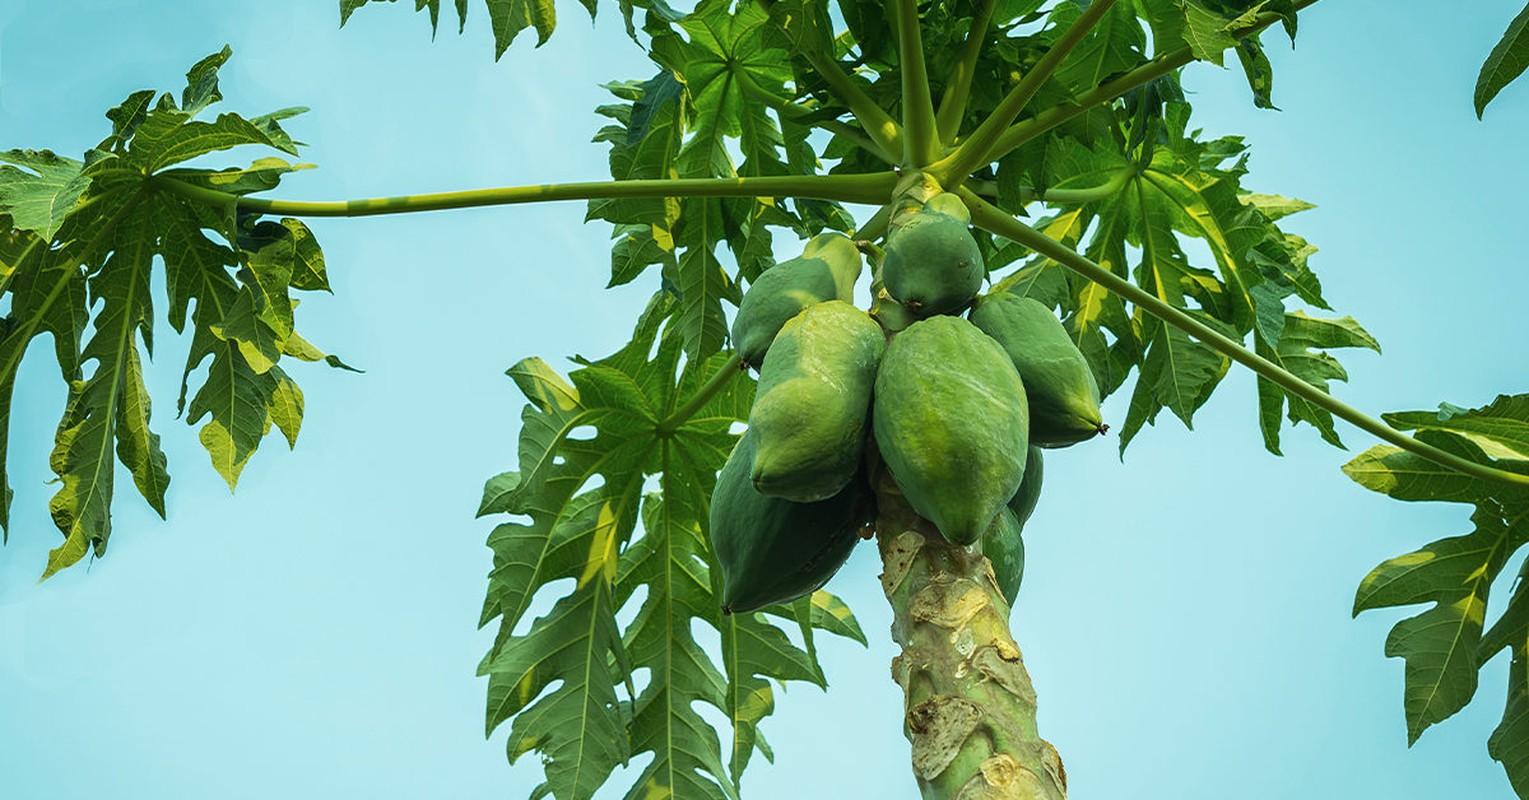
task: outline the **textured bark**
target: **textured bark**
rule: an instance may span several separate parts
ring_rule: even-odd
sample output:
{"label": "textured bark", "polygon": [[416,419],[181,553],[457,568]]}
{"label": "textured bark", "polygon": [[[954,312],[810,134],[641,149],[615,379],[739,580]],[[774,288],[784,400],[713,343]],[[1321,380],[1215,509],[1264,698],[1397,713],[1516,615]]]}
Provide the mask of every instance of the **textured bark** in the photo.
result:
{"label": "textured bark", "polygon": [[892,633],[903,652],[892,661],[892,677],[905,691],[905,733],[912,745],[912,764],[923,798],[943,800],[1065,800],[1066,778],[1058,752],[1038,735],[1035,717],[1037,698],[1008,624],[1009,612],[987,559],[976,551],[948,544],[931,523],[914,512],[885,473],[877,486],[879,509],[876,536],[883,563],[882,586],[895,612]]}

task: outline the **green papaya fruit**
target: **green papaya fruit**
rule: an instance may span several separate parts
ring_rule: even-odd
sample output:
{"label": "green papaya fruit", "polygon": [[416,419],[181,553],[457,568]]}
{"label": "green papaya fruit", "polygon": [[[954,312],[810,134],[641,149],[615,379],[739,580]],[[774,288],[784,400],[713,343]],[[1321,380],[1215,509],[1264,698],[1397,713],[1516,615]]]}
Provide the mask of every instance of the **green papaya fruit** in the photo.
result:
{"label": "green papaya fruit", "polygon": [[758,441],[751,474],[755,488],[765,494],[800,502],[818,501],[836,494],[848,484],[859,468],[872,389],[886,339],[881,327],[863,311],[847,303],[835,300],[813,305],[786,322],[778,334],[763,367],[748,425]]}
{"label": "green papaya fruit", "polygon": [[814,237],[807,243],[801,256],[778,264],[762,273],[744,295],[732,327],[732,343],[745,363],[757,368],[762,365],[773,340],[785,322],[809,306],[828,300],[852,301],[854,285],[862,269],[861,257],[852,240],[842,234],[829,232]]}
{"label": "green papaya fruit", "polygon": [[1007,603],[1012,607],[1022,582],[1024,566],[1024,546],[1021,534],[1023,524],[1010,507],[1004,507],[982,537],[982,552],[990,561],[998,585]]}
{"label": "green papaya fruit", "polygon": [[908,216],[889,236],[882,265],[882,279],[889,294],[919,316],[954,313],[965,307],[981,287],[986,275],[984,263],[975,239],[962,219],[939,211],[930,210],[926,207]]}
{"label": "green papaya fruit", "polygon": [[1025,525],[1033,513],[1038,503],[1044,474],[1043,451],[1040,447],[1032,444],[1028,449],[1024,474],[1020,486],[1007,505],[1014,514],[1021,528]]}
{"label": "green papaya fruit", "polygon": [[1065,328],[1049,308],[1036,300],[1000,291],[980,299],[971,313],[972,323],[1002,346],[1012,359],[1025,384],[1030,406],[1030,442],[1043,447],[1065,447],[1099,435],[1107,429],[1102,423],[1097,384],[1085,357],[1073,343]]}
{"label": "green papaya fruit", "polygon": [[862,253],[853,240],[843,234],[830,231],[813,237],[805,244],[801,258],[819,260],[825,262],[834,276],[838,299],[851,302],[853,298],[854,288],[863,268]]}
{"label": "green papaya fruit", "polygon": [[964,224],[968,224],[970,220],[970,212],[958,195],[954,193],[943,192],[930,198],[924,205],[924,210],[945,214],[958,219]]}
{"label": "green papaya fruit", "polygon": [[906,307],[891,298],[884,288],[875,293],[869,314],[889,333],[894,333],[904,329],[917,320]]}
{"label": "green papaya fruit", "polygon": [[1024,386],[1012,362],[1000,346],[963,318],[944,316],[917,321],[891,339],[876,378],[872,418],[877,443],[885,465],[915,511],[933,522],[949,542],[967,546],[979,539],[1021,484],[1028,446],[1029,419]]}
{"label": "green papaya fruit", "polygon": [[860,538],[860,529],[874,518],[874,498],[861,475],[834,497],[814,503],[798,503],[761,494],[753,487],[750,472],[755,453],[755,437],[751,429],[740,439],[719,474],[712,496],[709,517],[709,534],[713,552],[722,573],[722,606],[724,613],[745,613],[776,603],[789,602],[819,589],[843,564]]}

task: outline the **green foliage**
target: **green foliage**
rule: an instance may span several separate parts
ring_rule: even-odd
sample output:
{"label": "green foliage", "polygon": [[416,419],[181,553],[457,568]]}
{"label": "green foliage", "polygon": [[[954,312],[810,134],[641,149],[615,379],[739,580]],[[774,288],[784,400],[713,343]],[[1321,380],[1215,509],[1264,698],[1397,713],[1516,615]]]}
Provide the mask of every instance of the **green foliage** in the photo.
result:
{"label": "green foliage", "polygon": [[[1249,192],[1241,185],[1246,172],[1244,142],[1234,137],[1202,142],[1188,126],[1190,108],[1182,102],[1165,102],[1158,117],[1120,119],[1121,135],[1144,137],[1133,153],[1101,139],[1088,148],[1069,140],[1054,141],[1046,155],[1048,180],[1056,189],[1120,186],[1106,197],[1057,213],[1042,229],[1062,241],[1093,231],[1081,250],[1092,259],[1235,340],[1252,336],[1254,351],[1317,386],[1347,378],[1344,369],[1326,350],[1344,347],[1380,347],[1352,318],[1314,318],[1286,307],[1292,301],[1327,310],[1320,284],[1307,263],[1315,248],[1279,227],[1279,220],[1310,204]],[[1033,259],[996,286],[1061,307],[1073,341],[1088,359],[1104,396],[1122,387],[1132,369],[1140,370],[1120,433],[1121,449],[1166,407],[1188,426],[1226,373],[1230,362],[1217,352],[1046,259]],[[1267,449],[1278,454],[1282,419],[1312,424],[1328,442],[1341,446],[1331,415],[1261,378],[1259,420]],[[1212,255],[1211,269],[1193,264],[1184,241],[1197,239]]]}
{"label": "green foliage", "polygon": [[[683,359],[678,303],[661,292],[643,315],[630,343],[606,359],[583,363],[564,379],[538,358],[521,361],[509,373],[530,402],[522,416],[519,469],[488,481],[479,514],[512,514],[489,535],[494,561],[482,622],[499,621],[499,632],[479,671],[489,678],[488,730],[511,720],[508,750],[511,760],[536,750],[546,766],[546,782],[538,792],[561,798],[589,798],[617,766],[647,752],[653,755],[628,796],[736,797],[737,779],[754,750],[770,753],[756,726],[774,707],[769,680],[826,683],[811,643],[814,629],[864,640],[842,603],[824,593],[755,614],[721,615],[720,577],[711,570],[707,541],[708,497],[735,438],[729,428],[747,417],[753,383],[720,355],[702,362]],[[515,634],[543,586],[570,579],[575,584],[522,634]],[[731,379],[670,431],[664,424],[720,368]],[[725,752],[715,730],[700,716],[699,704],[714,706],[733,722],[733,746]],[[689,631],[696,620],[722,633],[720,660],[703,650]],[[807,641],[806,650],[793,645],[773,617],[799,627]],[[634,621],[622,631],[615,614],[636,602]],[[633,687],[641,673],[648,679],[640,692]]]}
{"label": "green foliage", "polygon": [[[726,0],[707,0],[677,25],[683,33],[654,32],[651,53],[661,71],[647,82],[610,84],[608,88],[624,103],[603,106],[599,112],[615,121],[595,137],[611,144],[610,169],[613,179],[733,177],[814,173],[819,169],[819,157],[805,141],[806,127],[795,129],[796,142],[786,138],[790,122],[779,122],[768,113],[770,106],[788,103],[786,53],[767,46],[764,35],[767,19],[757,5],[746,5],[731,15]],[[630,282],[654,264],[661,266],[665,286],[680,299],[686,350],[691,358],[705,358],[723,347],[728,332],[723,303],[736,304],[742,299],[738,280],[717,255],[719,244],[728,246],[740,276],[754,280],[771,264],[772,227],[787,227],[803,238],[829,227],[846,231],[853,222],[841,208],[818,201],[793,200],[794,214],[783,202],[768,198],[676,198],[591,200],[587,217],[616,224],[612,285]],[[727,142],[734,140],[744,159],[735,165]]]}
{"label": "green foliage", "polygon": [[[1529,567],[1521,570],[1505,609],[1490,629],[1485,625],[1489,590],[1510,558],[1529,541],[1529,490],[1465,476],[1387,444],[1373,447],[1344,466],[1345,473],[1365,487],[1403,501],[1473,504],[1472,532],[1442,539],[1380,564],[1362,580],[1354,602],[1354,614],[1373,609],[1429,603],[1433,606],[1396,624],[1386,641],[1385,654],[1406,659],[1405,710],[1410,744],[1430,726],[1455,714],[1473,698],[1480,668],[1502,649],[1510,649],[1512,657],[1505,715],[1488,742],[1488,750],[1504,767],[1518,795],[1529,794],[1529,694],[1525,687],[1529,663]],[[1488,406],[1469,410],[1444,404],[1437,413],[1411,412],[1386,415],[1386,421],[1399,429],[1416,431],[1418,438],[1473,461],[1529,475],[1529,395],[1501,396]]]}
{"label": "green foliage", "polygon": [[1506,85],[1519,77],[1529,65],[1529,4],[1513,19],[1503,36],[1488,56],[1480,71],[1474,95],[1474,106],[1479,119],[1486,107]]}
{"label": "green foliage", "polygon": [[[230,487],[273,424],[293,444],[304,410],[301,391],[278,364],[283,356],[341,364],[302,339],[294,330],[292,290],[329,290],[322,257],[307,227],[297,220],[263,221],[259,216],[195,202],[178,191],[182,187],[214,187],[236,194],[275,187],[283,175],[306,166],[267,156],[246,169],[216,171],[175,165],[236,146],[255,145],[295,155],[296,145],[279,124],[299,108],[249,118],[226,112],[207,122],[196,115],[221,99],[216,74],[231,52],[226,48],[191,67],[179,104],[171,94],[140,90],[107,113],[113,133],[77,161],[46,151],[11,150],[0,156],[0,228],[8,231],[0,252],[0,287],[10,299],[10,315],[0,338],[0,426],[7,427],[15,372],[28,347],[45,333],[52,338],[60,376],[70,389],[49,463],[60,484],[49,509],[65,541],[50,554],[44,577],[107,548],[116,461],[126,468],[140,494],[161,517],[170,476],[158,434],[151,429],[151,403],[143,381],[142,359],[153,351],[154,316],[150,285],[156,264],[163,264],[169,321],[177,333],[193,322],[180,404],[183,411],[193,372],[211,358],[206,377],[190,400],[188,423],[201,425],[200,438]],[[1,465],[0,525],[6,524],[10,491]],[[5,437],[0,436],[0,465],[4,462]]]}
{"label": "green foliage", "polygon": [[[479,671],[488,678],[488,731],[509,723],[509,759],[537,752],[546,770],[535,797],[588,798],[631,759],[645,760],[627,797],[735,797],[753,753],[772,754],[758,726],[773,710],[775,684],[825,681],[812,636],[821,631],[865,641],[848,608],[824,591],[757,612],[722,615],[723,582],[709,543],[710,499],[755,389],[726,354],[728,308],[766,280],[781,229],[801,238],[856,226],[843,207],[805,190],[788,197],[626,196],[588,200],[587,218],[613,225],[610,286],[642,280],[656,265],[655,294],[626,347],[562,376],[538,358],[523,359],[509,371],[526,398],[517,469],[488,481],[480,513],[503,517],[488,540],[495,560],[481,622],[500,626]],[[48,575],[106,547],[117,462],[160,515],[169,478],[143,381],[142,358],[153,353],[154,271],[163,265],[167,319],[191,340],[178,403],[230,487],[273,426],[295,442],[304,401],[282,358],[345,365],[296,333],[294,292],[330,290],[323,256],[309,229],[294,218],[266,219],[238,203],[305,167],[271,155],[222,172],[185,164],[246,144],[294,157],[298,148],[281,124],[301,109],[198,119],[215,102],[226,49],[193,66],[180,96],[137,91],[108,113],[113,132],[78,161],[42,149],[0,152],[0,456],[0,534],[7,535],[10,489],[4,458],[17,365],[34,341],[49,336],[68,394],[50,461],[59,487],[49,507],[65,539],[49,558]],[[1245,187],[1248,147],[1237,137],[1203,138],[1171,64],[1238,56],[1257,106],[1273,107],[1273,70],[1254,29],[1279,21],[1293,38],[1296,12],[1313,0],[1121,0],[1038,87],[1011,144],[962,186],[1015,216],[1036,215],[1038,229],[1320,390],[1348,375],[1331,351],[1380,346],[1355,320],[1331,312],[1308,261],[1316,249],[1281,225],[1310,204]],[[684,14],[660,0],[618,0],[628,33],[652,57],[652,77],[606,85],[616,100],[597,109],[615,181],[885,173],[900,132],[866,127],[869,112],[898,119],[905,99],[897,37],[879,0],[704,0]],[[1386,653],[1407,659],[1406,715],[1412,739],[1471,700],[1481,662],[1507,647],[1513,655],[1507,713],[1488,745],[1522,795],[1529,787],[1529,602],[1521,585],[1490,629],[1485,620],[1488,588],[1529,537],[1529,494],[1455,472],[1388,444],[1368,450],[1345,468],[1359,483],[1401,500],[1471,503],[1475,529],[1382,564],[1361,585],[1354,610],[1433,602],[1394,629]],[[1023,554],[1017,533],[1038,494],[1040,455],[1028,446],[1023,385],[1004,354],[963,319],[900,320],[880,292],[875,317],[897,335],[877,383],[875,425],[886,462],[914,507],[960,544],[975,542],[1000,511],[1018,524],[992,553],[1007,597],[1018,587]],[[1120,449],[1166,409],[1188,426],[1230,368],[1229,345],[1210,346],[1017,244],[981,233],[970,261],[988,266],[1000,290],[1055,308],[1103,395],[1131,386]],[[952,75],[975,75],[956,133],[969,136],[1082,16],[1084,3],[998,2],[974,61],[964,62],[974,3],[926,3],[919,26],[934,95],[959,94]],[[1479,409],[1389,415],[1386,421],[1457,457],[1529,474],[1529,399],[1521,394]],[[1332,413],[1260,377],[1258,419],[1266,448],[1277,454],[1286,420],[1341,446]],[[544,44],[557,23],[549,0],[484,0],[498,58],[526,28]],[[1476,92],[1477,114],[1529,64],[1526,8],[1485,63]],[[690,631],[698,621],[720,632],[720,652],[707,651]],[[1150,73],[1118,97],[1098,98],[1099,86]],[[700,716],[705,705],[729,718],[730,741]],[[441,0],[414,0],[436,29]],[[342,24],[369,1],[340,0]],[[958,333],[938,343],[919,342],[941,326]],[[471,4],[453,0],[460,31]],[[969,380],[992,391],[961,393]],[[951,469],[976,453],[979,466]]]}

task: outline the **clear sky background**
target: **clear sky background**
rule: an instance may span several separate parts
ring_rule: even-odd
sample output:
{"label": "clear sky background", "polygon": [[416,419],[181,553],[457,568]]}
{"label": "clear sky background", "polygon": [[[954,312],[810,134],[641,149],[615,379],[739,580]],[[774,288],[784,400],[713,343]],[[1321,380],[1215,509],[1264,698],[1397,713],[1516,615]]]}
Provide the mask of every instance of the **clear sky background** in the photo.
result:
{"label": "clear sky background", "polygon": [[[483,740],[484,682],[473,675],[491,634],[476,627],[491,555],[482,544],[493,522],[472,519],[484,478],[513,467],[521,397],[502,370],[524,356],[604,355],[620,345],[657,278],[608,292],[608,228],[582,224],[582,202],[311,223],[326,251],[335,295],[305,298],[298,327],[366,374],[294,366],[308,406],[296,452],[268,438],[232,498],[172,403],[187,342],[164,331],[148,378],[172,475],[165,523],[121,482],[109,558],[34,583],[58,535],[47,516],[47,456],[64,392],[44,347],[23,362],[12,423],[13,529],[0,555],[0,798],[524,798],[541,776],[534,756],[508,766],[501,733]],[[1357,581],[1377,562],[1469,528],[1465,506],[1407,506],[1360,489],[1338,467],[1372,440],[1348,428],[1349,454],[1324,446],[1306,426],[1285,436],[1287,457],[1268,456],[1258,440],[1253,378],[1237,369],[1188,432],[1170,418],[1139,436],[1122,464],[1110,441],[1056,453],[1027,540],[1029,567],[1013,623],[1039,694],[1041,731],[1062,753],[1075,797],[1150,800],[1512,797],[1484,742],[1503,711],[1507,654],[1488,665],[1475,703],[1407,748],[1401,703],[1403,662],[1382,657],[1384,636],[1403,611],[1348,615]],[[1197,125],[1252,141],[1250,187],[1319,204],[1286,224],[1323,248],[1313,262],[1338,313],[1353,314],[1381,340],[1387,354],[1344,354],[1353,377],[1338,396],[1369,412],[1487,403],[1498,392],[1529,392],[1525,186],[1529,186],[1529,82],[1509,87],[1479,123],[1469,105],[1477,67],[1522,3],[1488,0],[1466,4],[1333,0],[1304,13],[1296,51],[1269,35],[1280,112],[1255,111],[1238,71],[1191,66]],[[0,4],[0,147],[47,147],[76,156],[109,130],[102,113],[135,88],[180,89],[186,67],[229,42],[236,53],[221,75],[227,108],[251,114],[302,104],[314,109],[288,126],[320,169],[287,179],[282,198],[331,199],[605,178],[605,146],[591,144],[604,81],[652,74],[608,3],[593,28],[576,3],[562,3],[558,33],[538,51],[527,37],[495,64],[480,4],[461,38],[446,24],[435,42],[409,4],[361,9],[342,31],[333,0],[242,2],[7,0]],[[831,692],[792,685],[766,727],[778,764],[754,763],[744,781],[748,797],[916,797],[888,663],[893,653],[874,549],[863,546],[829,586],[855,609],[872,645],[823,641]],[[1123,395],[1105,404],[1108,419],[1124,418]],[[618,774],[606,794],[619,798],[628,784]]]}

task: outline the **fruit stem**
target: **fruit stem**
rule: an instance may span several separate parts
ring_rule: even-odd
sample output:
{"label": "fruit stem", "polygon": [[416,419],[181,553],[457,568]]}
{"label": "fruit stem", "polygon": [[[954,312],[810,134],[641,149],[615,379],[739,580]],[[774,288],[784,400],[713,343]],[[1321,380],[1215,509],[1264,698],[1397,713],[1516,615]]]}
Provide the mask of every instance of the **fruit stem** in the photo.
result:
{"label": "fruit stem", "polygon": [[947,144],[953,142],[965,113],[977,62],[987,35],[997,0],[980,0],[976,9],[959,58],[955,65],[942,97],[936,117],[940,143]]}
{"label": "fruit stem", "polygon": [[899,177],[894,171],[848,175],[815,175],[609,181],[534,185],[427,194],[337,201],[287,201],[236,195],[162,176],[149,179],[156,188],[217,207],[236,204],[240,209],[275,215],[319,217],[352,217],[539,202],[615,198],[694,197],[773,197],[788,196],[880,205],[886,202]]}
{"label": "fruit stem", "polygon": [[987,559],[979,553],[947,543],[932,523],[915,513],[885,474],[878,483],[877,543],[883,562],[882,587],[894,611],[892,635],[903,651],[892,661],[893,679],[903,688],[905,699],[904,733],[912,745],[912,766],[923,798],[927,800],[986,797],[1020,800],[1065,800],[1066,778],[1058,752],[1037,734],[1036,695],[1008,623],[1010,612]]}
{"label": "fruit stem", "polygon": [[963,188],[961,194],[972,213],[973,224],[990,232],[1005,237],[1057,262],[1131,302],[1144,311],[1198,339],[1218,352],[1286,390],[1381,439],[1433,462],[1476,478],[1519,486],[1529,486],[1529,476],[1498,469],[1473,462],[1423,442],[1355,409],[1206,325],[1188,314],[1092,261],[1070,248],[1006,214]]}
{"label": "fruit stem", "polygon": [[655,431],[657,438],[670,438],[686,422],[730,382],[741,371],[744,366],[741,356],[735,354],[717,370],[707,382],[677,410],[658,423]]}
{"label": "fruit stem", "polygon": [[892,0],[892,10],[898,37],[903,119],[903,165],[905,169],[917,169],[931,162],[939,155],[940,139],[926,67],[916,0]]}
{"label": "fruit stem", "polygon": [[1095,0],[1052,46],[1029,73],[1025,74],[993,111],[953,153],[930,166],[929,170],[944,187],[952,189],[979,167],[992,161],[991,153],[1002,135],[1024,109],[1044,83],[1050,79],[1062,62],[1112,8],[1116,0]]}
{"label": "fruit stem", "polygon": [[885,204],[851,235],[852,240],[874,240],[883,237],[887,232],[892,211],[890,204]]}

